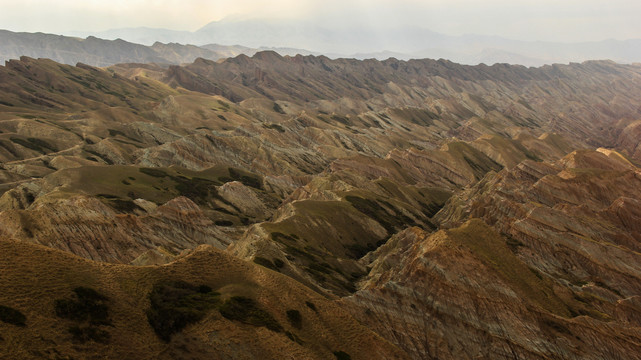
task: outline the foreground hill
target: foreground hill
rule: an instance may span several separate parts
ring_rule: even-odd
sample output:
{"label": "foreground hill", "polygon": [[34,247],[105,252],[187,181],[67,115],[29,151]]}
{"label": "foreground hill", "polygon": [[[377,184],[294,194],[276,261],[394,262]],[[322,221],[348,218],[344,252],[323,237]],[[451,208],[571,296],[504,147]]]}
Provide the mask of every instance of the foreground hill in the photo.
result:
{"label": "foreground hill", "polygon": [[[88,296],[100,309],[105,299],[79,287],[88,287],[110,299],[123,297],[128,305],[113,313],[113,332],[98,318],[95,324],[75,324],[74,332],[54,340],[66,356],[73,335],[100,344],[106,330],[117,344],[122,340],[116,315],[137,311],[130,321],[141,329],[135,340],[149,345],[150,353],[159,354],[168,325],[155,337],[142,314],[162,295],[188,294],[196,307],[193,324],[173,334],[175,339],[196,335],[195,351],[208,351],[214,330],[227,335],[220,322],[229,307],[256,306],[273,314],[261,323],[276,329],[271,317],[284,329],[255,343],[247,333],[233,337],[244,355],[251,357],[264,349],[274,356],[316,357],[371,358],[368,352],[339,337],[336,343],[321,343],[322,333],[339,330],[339,324],[316,318],[322,329],[309,340],[285,326],[287,310],[303,310],[276,306],[268,298],[224,290],[235,281],[221,275],[226,266],[239,274],[290,306],[288,293],[299,290],[332,306],[333,321],[359,321],[379,334],[363,344],[377,343],[391,357],[429,358],[632,358],[639,353],[639,230],[635,220],[641,212],[638,182],[640,155],[638,133],[641,110],[641,67],[601,61],[530,68],[519,66],[464,66],[442,60],[364,61],[308,56],[284,57],[269,51],[215,62],[201,59],[187,65],[121,64],[107,68],[63,65],[50,60],[23,57],[0,67],[0,235],[15,254],[14,282],[30,266],[33,249],[86,266],[72,269],[59,280],[58,298],[78,302]],[[8,298],[6,306],[55,320],[50,305],[26,306],[28,297]],[[145,285],[125,296],[112,289],[119,280],[117,272]],[[289,339],[312,347],[300,351],[280,341]],[[188,344],[171,348],[172,357],[192,348]],[[42,248],[39,244],[84,258]],[[37,271],[50,272],[45,261]],[[291,313],[294,329],[298,316]]]}
{"label": "foreground hill", "polygon": [[[3,239],[0,243],[2,261],[0,283],[2,290],[0,304],[19,311],[25,316],[24,325],[16,325],[0,322],[0,352],[4,357],[17,359],[56,358],[82,358],[173,359],[179,358],[206,359],[216,358],[223,359],[281,359],[284,354],[299,359],[328,359],[335,353],[343,353],[356,358],[380,359],[405,358],[404,354],[353,319],[335,304],[294,281],[265,268],[242,261],[209,247],[201,247],[171,264],[161,267],[136,267],[95,263],[40,246]],[[158,295],[168,303],[181,291],[186,292],[189,287],[175,285],[184,283],[203,288],[189,295],[190,299],[174,305],[173,312],[196,311],[200,307],[210,307],[200,321],[165,341],[156,333],[163,328],[149,323],[148,309],[154,309],[150,295],[155,286],[173,284],[176,294],[162,293]],[[87,310],[80,307],[61,312],[61,300],[72,299],[90,304]],[[222,305],[239,298],[250,299],[232,313]],[[242,319],[242,315],[253,311],[271,322],[262,323],[255,319]],[[100,324],[96,323],[96,307],[102,306],[106,315]],[[82,320],[83,311],[87,312],[89,320]]]}

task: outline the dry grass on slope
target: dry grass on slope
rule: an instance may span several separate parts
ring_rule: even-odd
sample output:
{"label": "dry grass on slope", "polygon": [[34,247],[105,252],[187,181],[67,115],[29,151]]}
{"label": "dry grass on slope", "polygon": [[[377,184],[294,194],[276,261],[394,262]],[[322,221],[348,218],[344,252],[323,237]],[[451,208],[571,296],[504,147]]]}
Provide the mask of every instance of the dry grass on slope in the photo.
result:
{"label": "dry grass on slope", "polygon": [[[138,267],[97,263],[42,246],[0,239],[0,304],[20,311],[26,318],[25,327],[0,322],[0,357],[16,359],[42,358],[59,359],[73,358],[174,359],[178,358],[263,359],[330,359],[342,351],[353,359],[404,358],[403,353],[361,325],[335,304],[288,278],[260,266],[236,259],[211,247],[201,246],[189,255],[165,266]],[[216,308],[206,311],[203,319],[174,334],[168,343],[163,342],[154,332],[147,319],[146,312],[150,305],[149,294],[155,284],[181,281],[211,289],[223,303],[235,296],[253,299],[255,306],[268,313],[282,327],[282,331],[274,331],[262,326],[256,326],[225,318]],[[79,287],[93,289],[103,297],[108,310],[107,321],[86,325],[109,335],[83,342],[73,338],[70,328],[86,326],[78,321],[56,316],[57,303],[62,299],[73,299]]]}

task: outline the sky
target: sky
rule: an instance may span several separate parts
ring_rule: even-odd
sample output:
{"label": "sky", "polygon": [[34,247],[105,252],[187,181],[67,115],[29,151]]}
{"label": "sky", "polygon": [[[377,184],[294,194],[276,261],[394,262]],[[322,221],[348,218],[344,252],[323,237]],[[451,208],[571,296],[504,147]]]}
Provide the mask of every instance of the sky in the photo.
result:
{"label": "sky", "polygon": [[367,26],[380,28],[402,26],[417,26],[448,35],[475,34],[497,36],[519,40],[573,42],[641,38],[641,1],[634,0],[445,0],[216,0],[21,0],[0,0],[0,28],[13,31],[40,32],[66,34],[75,31],[87,32],[129,27],[147,27],[194,31],[212,21],[227,19],[267,18],[272,19],[296,19],[333,27]]}

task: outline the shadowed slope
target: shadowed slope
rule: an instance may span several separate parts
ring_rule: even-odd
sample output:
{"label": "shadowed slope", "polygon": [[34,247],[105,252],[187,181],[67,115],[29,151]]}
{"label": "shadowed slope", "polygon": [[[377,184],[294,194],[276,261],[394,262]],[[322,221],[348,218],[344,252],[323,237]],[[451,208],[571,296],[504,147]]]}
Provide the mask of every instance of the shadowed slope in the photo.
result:
{"label": "shadowed slope", "polygon": [[[210,247],[201,247],[191,254],[163,267],[136,267],[100,264],[39,246],[1,239],[0,303],[18,309],[26,315],[26,326],[20,328],[0,322],[0,353],[11,358],[31,358],[54,357],[58,354],[76,357],[106,356],[112,358],[143,359],[151,358],[170,359],[189,355],[193,358],[281,358],[284,353],[300,358],[323,359],[332,357],[332,352],[343,351],[355,358],[404,358],[403,354],[358,323],[337,306],[290,279],[258,266],[235,259]],[[203,319],[174,335],[169,343],[162,342],[154,333],[144,312],[149,306],[148,295],[155,284],[177,280],[209,287],[219,294],[221,301],[237,295],[253,299],[257,306],[266,311],[284,328],[282,332],[227,319],[214,309],[208,312]],[[54,311],[54,299],[72,298],[73,289],[80,287],[94,289],[105,297],[111,325],[97,327],[109,334],[108,341],[100,342],[73,343],[68,328],[74,325],[74,320],[58,319]],[[288,324],[287,310],[298,310],[302,318],[302,327],[294,327]],[[305,303],[313,303],[314,311]]]}

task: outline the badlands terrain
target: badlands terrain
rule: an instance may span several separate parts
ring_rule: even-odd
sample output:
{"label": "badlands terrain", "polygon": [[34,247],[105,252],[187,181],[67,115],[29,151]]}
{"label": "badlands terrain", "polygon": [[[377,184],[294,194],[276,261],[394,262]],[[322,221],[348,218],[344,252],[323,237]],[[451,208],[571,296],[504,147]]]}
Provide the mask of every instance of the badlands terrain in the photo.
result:
{"label": "badlands terrain", "polygon": [[79,63],[75,66],[26,57],[6,62],[0,74],[0,355],[14,359],[254,359],[641,359],[641,66],[595,61],[529,68],[506,64],[467,66],[443,60],[332,60],[323,56],[285,56],[265,51],[213,61],[201,58],[184,65],[128,63],[99,68]]}

